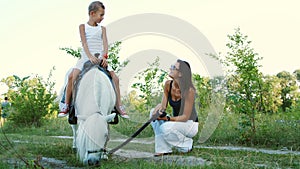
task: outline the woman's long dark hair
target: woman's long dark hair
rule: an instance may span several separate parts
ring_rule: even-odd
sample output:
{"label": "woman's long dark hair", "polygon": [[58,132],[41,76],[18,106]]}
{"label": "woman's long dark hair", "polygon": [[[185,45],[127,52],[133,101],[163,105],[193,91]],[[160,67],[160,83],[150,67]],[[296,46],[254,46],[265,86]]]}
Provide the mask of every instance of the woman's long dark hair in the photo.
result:
{"label": "woman's long dark hair", "polygon": [[[180,64],[179,67],[179,72],[181,73],[181,77],[179,79],[179,86],[181,93],[181,103],[179,115],[182,115],[183,113],[185,101],[185,97],[186,98],[189,91],[191,89],[195,90],[195,88],[192,82],[192,74],[190,66],[191,65],[187,62],[179,59],[176,61]],[[195,112],[191,114],[190,120],[194,120],[194,122],[197,118],[197,116],[196,111],[194,106],[192,111]]]}
{"label": "woman's long dark hair", "polygon": [[191,65],[187,62],[179,59],[176,61],[180,64],[179,67],[179,71],[181,74],[181,78],[179,80],[179,84],[181,93],[184,99],[187,93],[190,89],[191,88],[195,90],[195,88],[192,82],[192,74],[190,66]]}

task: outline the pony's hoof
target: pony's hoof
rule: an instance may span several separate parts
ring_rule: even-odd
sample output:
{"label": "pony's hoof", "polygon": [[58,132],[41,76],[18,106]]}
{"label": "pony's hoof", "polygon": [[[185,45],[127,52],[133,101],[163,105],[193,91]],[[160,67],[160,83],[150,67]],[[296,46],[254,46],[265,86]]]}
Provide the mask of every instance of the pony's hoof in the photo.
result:
{"label": "pony's hoof", "polygon": [[83,162],[83,164],[87,166],[88,164],[88,159],[84,159]]}
{"label": "pony's hoof", "polygon": [[72,149],[74,153],[77,153],[77,149],[78,148],[74,147]]}

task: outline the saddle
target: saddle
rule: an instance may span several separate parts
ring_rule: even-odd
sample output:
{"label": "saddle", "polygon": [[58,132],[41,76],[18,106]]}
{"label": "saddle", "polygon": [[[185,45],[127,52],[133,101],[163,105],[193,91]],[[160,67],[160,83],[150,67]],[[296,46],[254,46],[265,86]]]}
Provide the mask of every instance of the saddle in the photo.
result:
{"label": "saddle", "polygon": [[[96,65],[93,64],[89,61],[88,61],[84,64],[83,69],[77,79],[75,80],[72,95],[72,102],[70,107],[68,120],[69,124],[77,124],[77,118],[75,114],[75,105],[74,107],[76,95],[77,91],[77,89],[83,76],[89,71],[93,68],[95,67],[97,68],[108,76],[112,84],[113,87],[114,85],[112,81],[112,78],[108,70],[107,69],[100,66],[102,64]],[[109,122],[109,124],[118,124],[119,120],[117,114],[112,122]],[[114,113],[119,114],[115,106],[111,113]]]}

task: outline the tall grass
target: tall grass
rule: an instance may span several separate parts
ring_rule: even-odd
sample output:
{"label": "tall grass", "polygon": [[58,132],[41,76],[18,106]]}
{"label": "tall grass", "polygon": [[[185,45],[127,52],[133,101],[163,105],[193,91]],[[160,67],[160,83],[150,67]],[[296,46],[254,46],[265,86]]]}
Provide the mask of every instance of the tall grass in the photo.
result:
{"label": "tall grass", "polygon": [[[299,113],[293,112],[288,113],[274,114],[259,114],[256,118],[256,124],[257,124],[255,137],[252,143],[241,144],[238,140],[239,136],[238,126],[239,114],[224,113],[218,126],[212,135],[204,144],[209,145],[225,145],[248,146],[262,147],[274,149],[285,147],[291,150],[300,150],[300,117]],[[13,126],[8,122],[4,125],[3,129],[7,134],[12,133],[21,133],[24,135],[51,136],[57,136],[61,135],[72,136],[72,130],[66,119],[60,119],[55,118],[51,119],[48,119],[41,128],[29,127],[24,128],[19,126]],[[130,120],[120,118],[119,124],[115,125],[111,125],[111,129],[115,131],[116,138],[118,135],[124,138],[128,138],[144,124],[148,119],[147,115],[136,115],[140,117],[133,118]],[[154,137],[153,131],[150,125],[138,135],[137,138],[145,138]],[[206,118],[205,112],[199,115],[199,132],[200,133],[204,125]],[[195,143],[197,144],[199,138],[199,134],[194,138]]]}
{"label": "tall grass", "polygon": [[[300,119],[300,118],[294,116],[300,116],[295,112],[293,113],[279,114],[261,114],[257,115],[256,120],[256,133],[252,143],[247,143],[241,144],[238,140],[239,137],[238,126],[239,115],[228,113],[224,115],[218,127],[210,138],[206,143],[207,144],[232,145],[240,145],[249,146],[262,147],[274,149],[285,147],[291,150],[300,151],[300,121],[295,119]],[[290,118],[293,116],[295,118]]]}

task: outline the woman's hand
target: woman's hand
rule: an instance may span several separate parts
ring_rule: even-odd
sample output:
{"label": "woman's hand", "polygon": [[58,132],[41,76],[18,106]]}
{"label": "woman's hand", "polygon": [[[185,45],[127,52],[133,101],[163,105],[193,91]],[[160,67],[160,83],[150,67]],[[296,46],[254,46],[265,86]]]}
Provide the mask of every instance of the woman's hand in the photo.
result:
{"label": "woman's hand", "polygon": [[156,115],[157,113],[162,114],[161,109],[162,111],[162,107],[161,104],[158,104],[154,109],[154,110],[152,114],[152,116]]}
{"label": "woman's hand", "polygon": [[165,108],[162,107],[161,104],[158,104],[154,109],[153,114],[152,112],[152,116],[156,115],[158,112],[159,116],[157,119],[158,120],[163,120],[167,121],[168,119],[165,114],[163,117],[159,117],[165,113]]}
{"label": "woman's hand", "polygon": [[167,116],[163,116],[165,117],[158,117],[157,120],[161,120],[168,121],[168,120]]}

